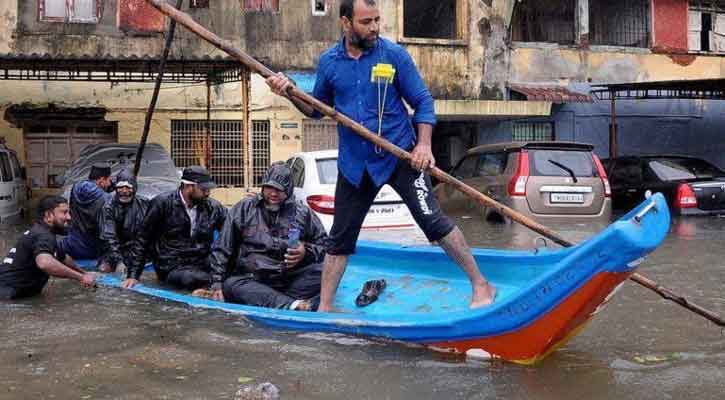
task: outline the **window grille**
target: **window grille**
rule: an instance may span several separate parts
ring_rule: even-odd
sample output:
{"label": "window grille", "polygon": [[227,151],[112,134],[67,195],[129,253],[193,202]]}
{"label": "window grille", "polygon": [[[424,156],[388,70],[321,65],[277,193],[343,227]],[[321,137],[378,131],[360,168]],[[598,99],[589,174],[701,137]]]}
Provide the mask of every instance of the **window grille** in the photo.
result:
{"label": "window grille", "polygon": [[95,0],[38,0],[39,14],[40,20],[48,22],[94,23],[96,23],[100,20],[102,12],[102,2]]}
{"label": "window grille", "polygon": [[575,44],[575,25],[576,0],[524,0],[516,4],[511,25],[513,41],[528,42],[547,42],[563,44]]}
{"label": "window grille", "polygon": [[600,1],[590,2],[590,43],[596,45],[609,45],[645,48],[649,47],[650,25],[650,11],[649,7],[650,1],[646,0],[613,0],[611,1]]}
{"label": "window grille", "polygon": [[270,164],[270,122],[265,120],[254,120],[252,123],[252,170],[254,186],[260,186],[263,176]]}
{"label": "window grille", "polygon": [[209,0],[190,0],[190,8],[209,8]]}
{"label": "window grille", "polygon": [[244,156],[243,125],[241,120],[210,120],[207,132],[207,120],[172,120],[171,129],[171,155],[178,169],[193,165],[201,165],[207,168],[215,181],[219,186],[240,187],[244,186]]}
{"label": "window grille", "polygon": [[554,122],[519,122],[514,124],[512,138],[513,141],[554,141]]}

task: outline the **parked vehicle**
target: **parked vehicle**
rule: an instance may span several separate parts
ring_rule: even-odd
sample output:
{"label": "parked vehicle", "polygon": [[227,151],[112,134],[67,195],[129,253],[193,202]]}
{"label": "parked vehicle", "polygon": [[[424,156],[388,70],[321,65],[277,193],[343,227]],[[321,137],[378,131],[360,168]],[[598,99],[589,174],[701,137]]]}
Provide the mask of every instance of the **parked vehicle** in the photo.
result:
{"label": "parked vehicle", "polygon": [[[338,153],[337,149],[294,154],[286,163],[291,168],[295,197],[307,203],[320,219],[327,232],[331,230],[334,214],[334,196],[338,173],[337,163]],[[392,228],[409,228],[414,227],[415,223],[407,207],[397,193],[388,185],[384,185],[376,197],[363,223],[363,229]]]}
{"label": "parked vehicle", "polygon": [[[79,158],[70,166],[62,177],[63,195],[68,199],[73,184],[88,178],[92,164],[107,163],[110,167],[114,176],[124,168],[133,169],[139,144],[104,143],[86,146],[81,150]],[[168,153],[160,144],[150,143],[145,146],[138,178],[138,189],[137,194],[150,199],[161,193],[178,188],[180,183],[180,179],[173,161]]]}
{"label": "parked vehicle", "polygon": [[663,193],[674,213],[684,215],[725,214],[725,171],[706,161],[695,157],[672,155],[646,155],[644,156],[629,156],[603,160],[612,185],[614,207],[620,209],[631,209],[644,198],[647,191]]}
{"label": "parked vehicle", "polygon": [[[452,174],[493,199],[519,212],[536,219],[557,218],[609,222],[611,215],[610,187],[605,171],[597,156],[592,151],[594,147],[588,144],[565,142],[513,142],[479,146],[468,151],[466,156],[453,169]],[[484,219],[501,223],[508,220],[497,210],[483,207],[449,185],[442,184],[436,187],[436,193],[443,208],[448,212],[482,210]]]}
{"label": "parked vehicle", "polygon": [[27,202],[30,197],[29,189],[26,184],[26,172],[25,168],[20,166],[16,152],[8,148],[4,144],[0,144],[0,222],[4,222],[9,219],[24,215],[26,211]]}

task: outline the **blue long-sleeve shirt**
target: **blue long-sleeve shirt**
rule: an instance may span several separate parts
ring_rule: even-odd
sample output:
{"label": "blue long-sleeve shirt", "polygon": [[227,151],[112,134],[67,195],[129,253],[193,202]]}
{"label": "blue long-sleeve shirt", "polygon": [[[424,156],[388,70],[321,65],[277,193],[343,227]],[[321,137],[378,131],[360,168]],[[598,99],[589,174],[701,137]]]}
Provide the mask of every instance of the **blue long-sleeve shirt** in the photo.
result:
{"label": "blue long-sleeve shirt", "polygon": [[[385,85],[371,82],[372,68],[378,64],[391,64],[396,70],[393,82],[387,87],[382,122],[382,136],[399,147],[409,150],[417,140],[413,124],[421,123],[436,125],[434,101],[419,73],[412,58],[404,48],[384,38],[379,38],[375,47],[365,52],[356,60],[347,54],[343,38],[334,46],[322,54],[318,67],[313,96],[363,125],[372,132],[378,133],[379,117],[379,104],[385,91]],[[351,183],[358,187],[366,170],[377,187],[386,183],[395,168],[397,160],[395,156],[384,151],[377,155],[372,144],[348,128],[338,124],[339,146],[338,167],[343,176]],[[411,122],[403,100],[415,111]],[[315,117],[323,117],[317,111]]]}

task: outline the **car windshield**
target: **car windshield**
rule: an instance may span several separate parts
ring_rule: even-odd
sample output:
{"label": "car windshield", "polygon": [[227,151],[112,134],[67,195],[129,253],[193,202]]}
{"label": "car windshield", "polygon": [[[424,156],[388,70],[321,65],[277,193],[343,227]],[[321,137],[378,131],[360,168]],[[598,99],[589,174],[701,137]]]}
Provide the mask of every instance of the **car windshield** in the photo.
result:
{"label": "car windshield", "polygon": [[320,184],[336,184],[338,172],[337,165],[337,158],[329,158],[327,159],[320,159],[316,160],[319,177]]}
{"label": "car windshield", "polygon": [[661,181],[668,181],[694,179],[706,179],[716,177],[720,177],[724,175],[723,171],[703,160],[698,159],[680,158],[662,158],[658,159],[653,159],[649,161],[649,166]]}
{"label": "car windshield", "polygon": [[550,150],[529,150],[530,160],[531,175],[540,176],[552,176],[571,177],[572,173],[577,177],[592,177],[597,176],[591,153],[587,151],[567,150]]}

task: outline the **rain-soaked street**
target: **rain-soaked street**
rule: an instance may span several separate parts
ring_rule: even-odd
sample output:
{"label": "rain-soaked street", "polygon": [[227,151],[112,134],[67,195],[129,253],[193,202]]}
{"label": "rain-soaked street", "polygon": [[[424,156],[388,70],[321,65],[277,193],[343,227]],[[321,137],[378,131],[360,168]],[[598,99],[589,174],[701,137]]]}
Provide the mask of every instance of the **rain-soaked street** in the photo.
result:
{"label": "rain-soaked street", "polygon": [[[282,398],[307,399],[581,399],[721,399],[725,377],[725,339],[720,328],[628,281],[608,305],[581,333],[553,355],[531,368],[500,362],[477,362],[445,357],[423,348],[338,335],[275,331],[217,311],[199,310],[105,287],[93,292],[84,291],[77,283],[55,279],[44,297],[15,303],[0,303],[0,399],[183,399],[231,399],[240,383],[269,381],[280,387]],[[661,247],[647,259],[639,271],[719,313],[725,315],[725,218],[674,218],[670,234]],[[470,243],[477,247],[533,248],[534,239],[525,230],[507,225],[481,224],[476,218],[457,217]],[[551,225],[569,239],[581,241],[601,227]],[[23,229],[23,225],[1,225],[3,255]],[[421,237],[409,232],[405,235],[374,233],[366,236],[417,242]]]}

